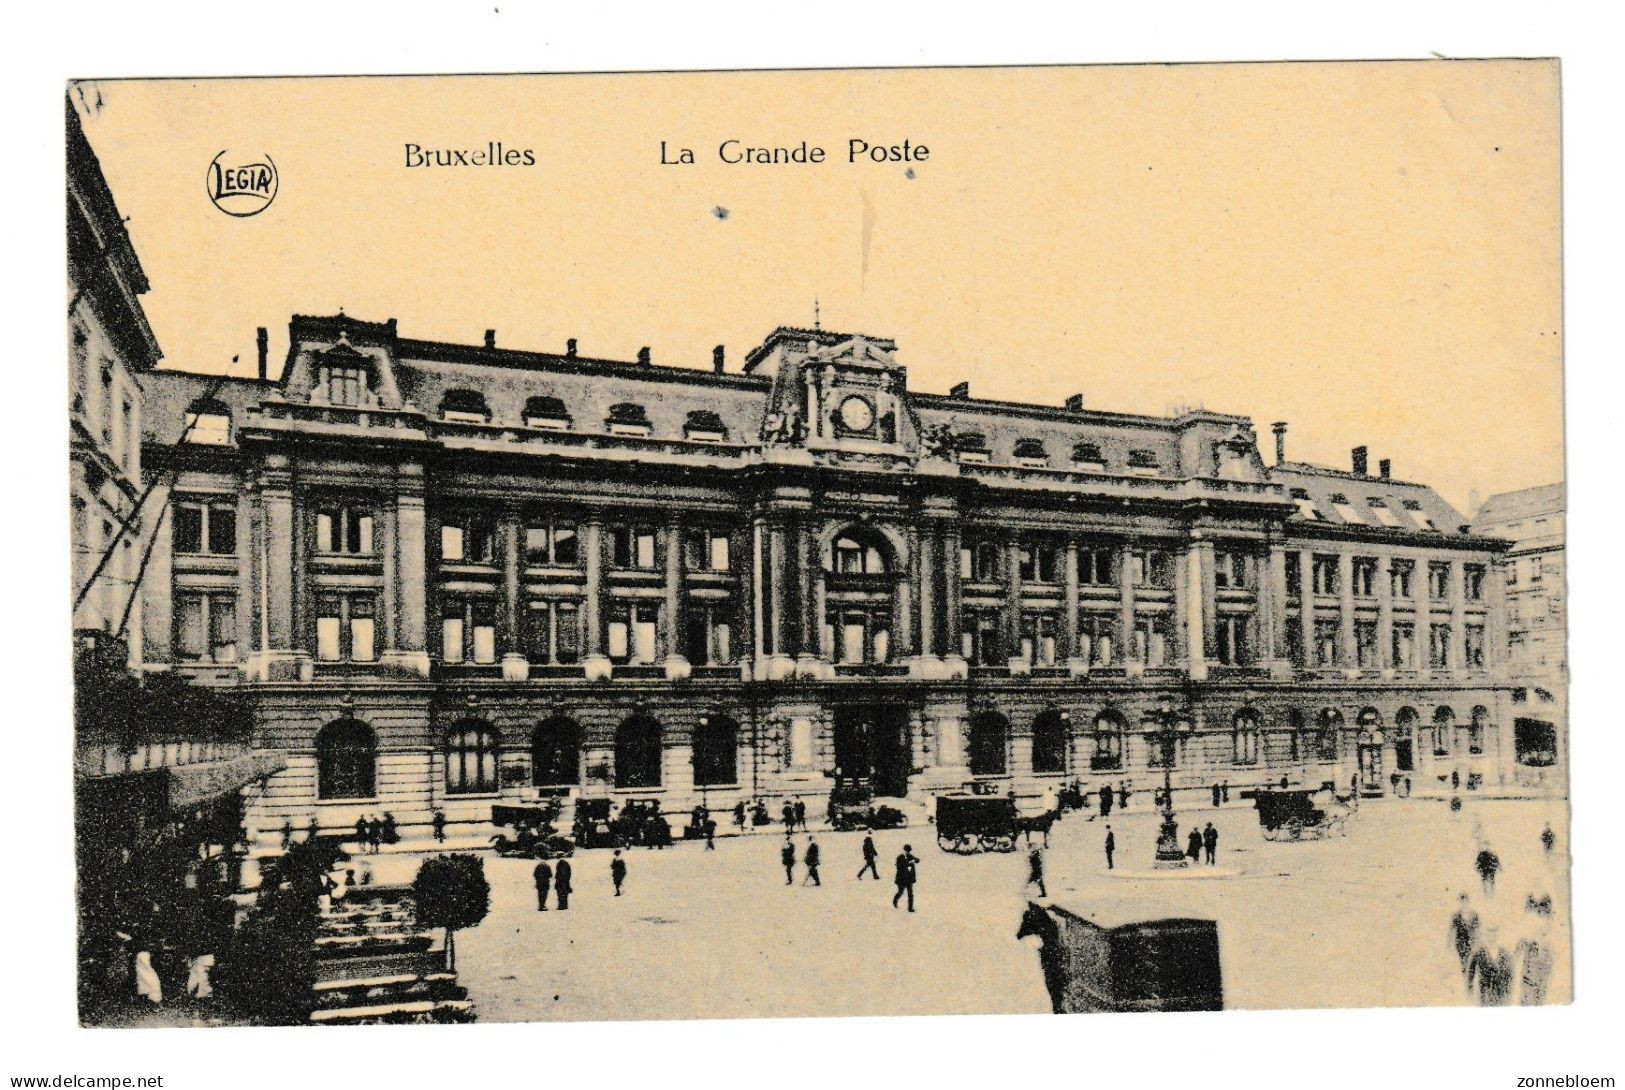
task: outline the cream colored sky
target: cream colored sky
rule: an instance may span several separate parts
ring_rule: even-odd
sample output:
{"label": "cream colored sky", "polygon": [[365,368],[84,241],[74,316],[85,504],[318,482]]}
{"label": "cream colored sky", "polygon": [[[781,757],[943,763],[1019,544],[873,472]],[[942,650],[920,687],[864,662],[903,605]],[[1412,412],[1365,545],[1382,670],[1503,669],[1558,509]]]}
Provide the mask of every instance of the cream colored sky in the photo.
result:
{"label": "cream colored sky", "polygon": [[[809,324],[817,295],[825,327],[895,337],[913,388],[938,391],[967,378],[975,395],[1054,404],[1081,390],[1092,408],[1158,413],[1189,404],[1254,416],[1267,449],[1269,421],[1290,420],[1289,456],[1342,466],[1356,443],[1394,460],[1396,476],[1433,482],[1450,501],[1562,479],[1558,69],[1555,62],[1409,62],[1401,63],[318,80],[95,82],[104,105],[86,124],[154,288],[144,301],[171,367],[218,370],[235,353],[252,368],[254,327],[268,325],[279,362],[291,312],[399,319],[403,335],[476,343],[493,326],[503,346],[557,350],[575,336],[584,354],[629,358],[649,344],[659,362],[708,366],[712,344],[727,344],[731,367],[776,324]],[[222,147],[270,154],[280,170],[280,192],[268,211],[247,220],[222,215],[204,197],[205,168]],[[406,170],[402,146],[481,148],[490,140],[536,151],[536,167]],[[820,166],[723,166],[716,145],[731,136],[756,144],[822,144],[830,158]],[[913,166],[845,163],[846,139],[925,143],[931,158]],[[695,149],[698,166],[659,166],[659,141]]]}

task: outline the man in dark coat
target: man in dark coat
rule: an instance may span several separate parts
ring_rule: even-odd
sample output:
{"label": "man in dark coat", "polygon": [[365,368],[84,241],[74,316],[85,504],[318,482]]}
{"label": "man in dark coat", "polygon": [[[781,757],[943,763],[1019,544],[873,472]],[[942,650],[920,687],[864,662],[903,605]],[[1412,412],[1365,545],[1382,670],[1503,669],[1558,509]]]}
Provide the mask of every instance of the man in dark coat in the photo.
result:
{"label": "man in dark coat", "polygon": [[795,824],[795,812],[793,804],[787,799],[783,804],[781,810],[781,814],[782,820],[787,832],[793,831]]}
{"label": "man in dark coat", "polygon": [[716,828],[716,821],[708,817],[704,821],[705,850],[710,851],[715,851],[714,839]]}
{"label": "man in dark coat", "polygon": [[1216,850],[1219,837],[1218,832],[1211,822],[1205,824],[1202,840],[1205,851],[1205,860],[1208,865],[1216,865]]}
{"label": "man in dark coat", "polygon": [[1099,793],[1099,813],[1102,818],[1108,817],[1112,811],[1113,796],[1112,787],[1108,784],[1100,786]]}
{"label": "man in dark coat", "polygon": [[1212,805],[1215,809],[1221,805],[1221,789],[1219,784],[1216,782],[1211,787]]}
{"label": "man in dark coat", "polygon": [[1500,861],[1498,855],[1487,847],[1478,852],[1475,861],[1475,867],[1480,876],[1486,895],[1493,895],[1496,876],[1500,868]]}
{"label": "man in dark coat", "polygon": [[1114,863],[1114,855],[1116,844],[1115,837],[1111,826],[1107,824],[1104,845],[1104,850],[1108,867],[1108,870],[1113,869]]}
{"label": "man in dark coat", "polygon": [[1028,885],[1037,885],[1040,898],[1047,898],[1047,891],[1044,880],[1044,868],[1042,852],[1037,848],[1032,848],[1029,853],[1029,870]]}
{"label": "man in dark coat", "polygon": [[383,822],[375,818],[368,822],[368,840],[369,850],[375,854],[379,852],[383,838]]}
{"label": "man in dark coat", "polygon": [[1039,956],[1047,990],[1049,994],[1053,1013],[1063,1014],[1066,982],[1066,952],[1060,941],[1059,927],[1049,913],[1037,905],[1029,904],[1016,935],[1018,940],[1030,935],[1037,935],[1040,940]]}
{"label": "man in dark coat", "polygon": [[281,847],[283,851],[287,851],[291,845],[293,829],[290,821],[285,821],[281,830]]}
{"label": "man in dark coat", "polygon": [[1193,826],[1188,837],[1186,855],[1192,863],[1199,863],[1202,850],[1202,833]]}
{"label": "man in dark coat", "polygon": [[443,843],[445,840],[446,817],[443,811],[437,808],[433,814],[432,823],[434,838],[437,843]]}
{"label": "man in dark coat", "polygon": [[1230,796],[1230,786],[1227,779],[1221,782],[1221,798],[1223,803],[1228,803]]}
{"label": "man in dark coat", "polygon": [[878,881],[879,877],[876,865],[878,854],[872,836],[866,835],[863,842],[862,849],[864,864],[856,876],[860,881],[865,873],[869,873]]}
{"label": "man in dark coat", "polygon": [[802,884],[806,884],[810,880],[815,886],[822,886],[818,870],[820,863],[820,850],[815,841],[809,839],[804,856],[804,861],[807,872]]}
{"label": "man in dark coat", "polygon": [[556,893],[557,907],[560,911],[567,910],[569,897],[572,891],[571,874],[571,865],[567,859],[560,859],[555,866],[554,887]]}
{"label": "man in dark coat", "polygon": [[787,885],[793,884],[793,873],[796,862],[796,850],[787,832],[786,840],[781,850],[781,862],[785,870]]}
{"label": "man in dark coat", "polygon": [[547,861],[538,861],[533,873],[537,894],[538,911],[547,911],[546,900],[552,881],[552,872]]}
{"label": "man in dark coat", "polygon": [[611,875],[616,897],[620,897],[627,872],[626,862],[622,859],[620,849],[615,849],[610,866]]}
{"label": "man in dark coat", "polygon": [[917,870],[918,858],[912,854],[911,845],[905,844],[903,851],[895,859],[895,878],[896,890],[892,904],[895,909],[902,897],[907,896],[909,913],[915,912],[914,897],[914,889],[917,878]]}
{"label": "man in dark coat", "polygon": [[1118,789],[1117,808],[1121,810],[1126,810],[1131,794],[1124,784],[1120,784]]}
{"label": "man in dark coat", "polygon": [[1467,892],[1459,895],[1459,907],[1450,920],[1451,937],[1461,970],[1465,976],[1472,953],[1477,946],[1480,927],[1480,918],[1477,912],[1472,909]]}
{"label": "man in dark coat", "polygon": [[370,838],[370,824],[366,816],[357,817],[355,828],[357,846],[358,852],[367,850]]}

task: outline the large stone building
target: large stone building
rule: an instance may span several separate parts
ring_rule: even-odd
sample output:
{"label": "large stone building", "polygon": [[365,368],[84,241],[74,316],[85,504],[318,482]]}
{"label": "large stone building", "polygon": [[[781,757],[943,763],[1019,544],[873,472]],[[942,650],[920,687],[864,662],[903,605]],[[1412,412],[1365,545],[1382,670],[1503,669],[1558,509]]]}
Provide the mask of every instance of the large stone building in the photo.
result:
{"label": "large stone building", "polygon": [[1474,533],[1511,540],[1511,547],[1503,557],[1506,620],[1505,679],[1510,686],[1517,776],[1522,785],[1564,789],[1566,782],[1568,664],[1566,639],[1565,486],[1560,483],[1492,495],[1473,517]]}
{"label": "large stone building", "polygon": [[149,463],[175,472],[164,490],[174,531],[154,552],[145,619],[146,663],[249,693],[260,747],[286,753],[289,765],[251,798],[248,819],[267,840],[285,824],[337,830],[389,810],[407,835],[421,835],[436,808],[469,834],[489,820],[492,800],[549,793],[661,800],[668,810],[798,794],[816,805],[836,774],[868,776],[879,794],[914,797],[976,781],[1029,800],[1062,781],[1160,783],[1164,724],[1176,731],[1176,784],[1359,781],[1366,794],[1507,783],[1513,764],[1499,669],[1502,578],[1491,574],[1506,543],[1468,533],[1463,518],[1428,487],[1369,472],[1362,448],[1347,471],[1286,461],[1278,424],[1275,465],[1264,464],[1250,420],[1201,410],[1169,418],[991,401],[914,391],[889,339],[780,327],[730,371],[719,346],[710,370],[616,361],[556,353],[412,340],[385,321],[295,316],[281,373],[257,378],[229,381],[209,399],[210,377],[157,372],[147,414]]}

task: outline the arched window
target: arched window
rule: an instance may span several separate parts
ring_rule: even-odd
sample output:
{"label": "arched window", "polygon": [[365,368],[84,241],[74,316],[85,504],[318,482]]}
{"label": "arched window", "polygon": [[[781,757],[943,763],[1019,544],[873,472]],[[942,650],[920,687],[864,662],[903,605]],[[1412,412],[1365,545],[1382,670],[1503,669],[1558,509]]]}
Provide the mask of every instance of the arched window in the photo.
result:
{"label": "arched window", "polygon": [[467,794],[496,792],[499,786],[498,775],[500,742],[497,732],[486,723],[476,720],[466,720],[453,726],[448,733],[446,743],[446,786],[448,794]]}
{"label": "arched window", "polygon": [[1035,773],[1057,773],[1065,771],[1068,740],[1067,733],[1067,721],[1063,713],[1051,710],[1041,714],[1034,720],[1032,746],[1032,768]]}
{"label": "arched window", "polygon": [[889,557],[882,540],[876,535],[853,531],[838,536],[832,544],[831,571],[840,574],[885,574],[889,569]]}
{"label": "arched window", "polygon": [[1338,756],[1338,733],[1342,728],[1344,720],[1341,712],[1334,708],[1325,708],[1320,712],[1317,726],[1316,739],[1317,759],[1323,762],[1337,761]]}
{"label": "arched window", "polygon": [[479,391],[464,389],[452,389],[445,392],[440,405],[440,416],[449,421],[475,423],[484,423],[490,420],[490,412],[484,397]]}
{"label": "arched window", "polygon": [[1438,706],[1434,712],[1432,731],[1432,754],[1436,757],[1449,756],[1452,751],[1455,714],[1449,706]]}
{"label": "arched window", "polygon": [[1486,707],[1480,705],[1473,708],[1468,729],[1468,751],[1470,755],[1482,755],[1485,751],[1485,746],[1487,730],[1490,724],[1489,713]]}
{"label": "arched window", "polygon": [[971,718],[968,751],[969,770],[974,775],[1005,775],[1007,768],[1007,753],[1009,734],[1008,723],[1000,713],[988,711]]}
{"label": "arched window", "polygon": [[711,715],[701,717],[694,731],[692,751],[694,782],[697,786],[731,785],[737,782],[737,757],[738,731],[736,723],[728,717]]}
{"label": "arched window", "polygon": [[634,715],[621,723],[616,732],[615,751],[615,786],[619,788],[653,788],[661,785],[662,735],[660,724],[648,715]]}
{"label": "arched window", "polygon": [[1259,762],[1260,718],[1257,712],[1251,709],[1241,709],[1235,714],[1232,724],[1232,762],[1241,765],[1253,765]]}
{"label": "arched window", "polygon": [[1412,772],[1415,766],[1417,726],[1419,722],[1419,716],[1416,710],[1410,707],[1402,707],[1395,715],[1394,746],[1396,772]]}
{"label": "arched window", "polygon": [[1122,716],[1115,712],[1108,710],[1100,713],[1095,719],[1093,732],[1094,746],[1091,762],[1091,771],[1106,771],[1122,769],[1125,722]]}
{"label": "arched window", "polygon": [[539,725],[533,733],[531,741],[532,783],[537,787],[574,786],[580,783],[580,730],[576,723],[567,717],[560,715],[551,718]]}
{"label": "arched window", "polygon": [[376,741],[372,729],[363,722],[353,719],[339,719],[324,726],[317,735],[318,795],[320,799],[363,799],[375,797]]}

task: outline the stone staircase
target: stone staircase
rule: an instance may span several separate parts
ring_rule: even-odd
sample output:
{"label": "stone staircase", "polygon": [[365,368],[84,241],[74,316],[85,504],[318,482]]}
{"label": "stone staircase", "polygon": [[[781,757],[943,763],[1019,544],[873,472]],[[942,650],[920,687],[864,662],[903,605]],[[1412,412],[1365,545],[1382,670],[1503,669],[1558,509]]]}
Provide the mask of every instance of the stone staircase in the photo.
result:
{"label": "stone staircase", "polygon": [[353,890],[347,898],[326,907],[320,920],[316,944],[317,974],[310,1023],[324,1025],[474,1022],[475,1010],[453,972],[444,969],[444,953],[433,949],[435,937],[418,929],[410,893],[406,888],[372,887]]}

